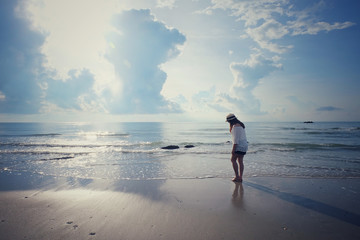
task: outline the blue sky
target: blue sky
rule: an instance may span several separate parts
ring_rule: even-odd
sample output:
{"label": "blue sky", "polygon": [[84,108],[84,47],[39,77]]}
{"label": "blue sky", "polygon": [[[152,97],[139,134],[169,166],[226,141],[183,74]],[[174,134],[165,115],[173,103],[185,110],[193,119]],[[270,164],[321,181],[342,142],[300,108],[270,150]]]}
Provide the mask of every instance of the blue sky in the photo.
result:
{"label": "blue sky", "polygon": [[0,121],[210,121],[223,121],[227,113],[232,112],[245,121],[360,121],[360,77],[359,58],[360,54],[359,1],[355,0],[126,0],[25,0],[2,0],[0,10]]}

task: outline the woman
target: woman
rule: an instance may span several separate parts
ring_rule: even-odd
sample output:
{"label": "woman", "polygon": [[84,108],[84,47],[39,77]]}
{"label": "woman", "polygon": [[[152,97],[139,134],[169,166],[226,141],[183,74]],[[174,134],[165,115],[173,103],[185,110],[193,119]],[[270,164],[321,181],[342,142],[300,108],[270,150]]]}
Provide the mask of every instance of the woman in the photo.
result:
{"label": "woman", "polygon": [[[248,144],[245,131],[245,126],[242,122],[238,120],[234,114],[228,114],[226,118],[226,123],[227,121],[230,125],[230,132],[232,136],[233,143],[231,160],[233,168],[235,173],[235,178],[232,180],[235,182],[242,182],[242,178],[244,169],[243,159],[248,149]],[[237,163],[238,161],[239,165]]]}

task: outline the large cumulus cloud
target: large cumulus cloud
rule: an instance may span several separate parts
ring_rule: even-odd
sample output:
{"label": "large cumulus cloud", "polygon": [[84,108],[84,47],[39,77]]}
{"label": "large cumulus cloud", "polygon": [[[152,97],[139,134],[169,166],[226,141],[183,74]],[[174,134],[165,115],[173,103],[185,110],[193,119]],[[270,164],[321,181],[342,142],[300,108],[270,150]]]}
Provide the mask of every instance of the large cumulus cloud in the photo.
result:
{"label": "large cumulus cloud", "polygon": [[36,29],[30,19],[26,14],[26,1],[5,0],[1,2],[0,13],[0,113],[8,113],[31,114],[64,110],[109,112],[118,114],[127,113],[140,113],[179,112],[180,108],[174,103],[169,102],[160,93],[167,77],[165,72],[161,70],[161,64],[180,54],[177,46],[183,44],[185,40],[185,36],[175,29],[171,29],[164,24],[154,19],[149,10],[135,10],[125,11],[114,17],[115,31],[108,35],[109,50],[106,56],[107,60],[113,64],[117,77],[117,83],[105,86],[102,91],[96,90],[96,81],[100,79],[89,68],[73,69],[68,72],[68,77],[60,80],[56,69],[50,69],[47,63],[47,56],[42,53],[42,48],[51,32],[45,35]]}
{"label": "large cumulus cloud", "polygon": [[179,54],[178,45],[184,44],[185,36],[176,29],[170,29],[164,24],[154,19],[149,10],[132,10],[125,11],[114,17],[114,26],[119,31],[115,31],[108,36],[109,46],[108,59],[114,66],[116,73],[121,84],[119,91],[108,91],[107,100],[107,105],[111,112],[116,113],[148,113],[171,112],[176,112],[180,111],[178,106],[166,100],[160,93],[167,77],[166,73],[160,69],[161,64],[178,55]]}
{"label": "large cumulus cloud", "polygon": [[1,2],[0,13],[0,77],[0,112],[5,113],[36,113],[40,109],[42,98],[42,90],[40,86],[39,79],[43,78],[44,71],[42,64],[45,60],[43,55],[40,52],[40,48],[44,42],[45,38],[40,33],[30,30],[30,23],[23,18],[17,17],[17,10],[18,2],[11,0],[5,0]]}
{"label": "large cumulus cloud", "polygon": [[26,2],[9,0],[2,1],[0,9],[0,42],[0,113],[31,114],[42,112],[44,108],[52,104],[63,109],[71,109],[82,110],[87,102],[91,102],[90,96],[94,99],[92,88],[94,81],[93,75],[86,69],[81,71],[73,70],[69,72],[69,79],[55,79],[55,70],[46,68],[46,57],[42,54],[41,49],[46,39],[46,36],[35,30],[28,19],[23,16]]}

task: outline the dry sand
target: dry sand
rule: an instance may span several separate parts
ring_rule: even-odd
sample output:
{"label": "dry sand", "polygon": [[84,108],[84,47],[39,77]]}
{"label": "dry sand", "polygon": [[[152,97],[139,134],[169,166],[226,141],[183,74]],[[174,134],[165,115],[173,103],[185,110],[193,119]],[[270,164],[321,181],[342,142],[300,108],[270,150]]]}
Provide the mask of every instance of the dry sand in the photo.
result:
{"label": "dry sand", "polygon": [[2,182],[0,192],[0,239],[107,239],[128,239],[132,240],[153,239],[208,239],[331,239],[360,239],[360,179],[309,179],[262,177],[244,179],[244,183],[236,184],[227,179],[189,179],[121,181],[89,180],[67,178],[47,179],[41,182],[37,181],[34,187],[31,183],[16,186],[14,176],[2,174],[1,180],[10,179],[7,183]]}

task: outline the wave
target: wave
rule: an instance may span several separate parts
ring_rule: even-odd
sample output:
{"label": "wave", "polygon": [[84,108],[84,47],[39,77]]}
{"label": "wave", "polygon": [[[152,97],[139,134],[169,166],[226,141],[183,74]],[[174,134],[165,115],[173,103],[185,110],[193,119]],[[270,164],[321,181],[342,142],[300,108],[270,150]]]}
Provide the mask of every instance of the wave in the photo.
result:
{"label": "wave", "polygon": [[341,137],[348,138],[349,136],[349,132],[347,131],[353,131],[351,130],[348,130],[344,131],[310,131],[304,132],[304,134],[311,135],[337,135],[337,137]]}
{"label": "wave", "polygon": [[[75,135],[89,137],[93,137],[91,136],[98,137],[128,137],[131,135],[128,133],[121,133],[103,132],[81,132],[77,133],[74,133]],[[39,133],[37,134],[0,134],[0,137],[55,137],[62,136],[65,134],[57,133]]]}
{"label": "wave", "polygon": [[[67,144],[33,143],[0,143],[0,154],[27,154],[31,155],[48,154],[66,154],[81,153],[85,154],[96,153],[132,154],[222,154],[230,154],[230,143],[226,142],[220,143],[189,143],[195,146],[194,148],[185,148],[184,146],[189,144],[188,142],[180,143],[178,149],[170,150],[162,149],[160,148],[166,145],[162,142],[142,142],[138,143],[122,142],[124,143],[112,144]],[[248,154],[261,154],[265,152],[291,152],[314,151],[335,151],[342,150],[360,152],[360,145],[328,143],[250,143],[249,145]]]}
{"label": "wave", "polygon": [[80,136],[92,137],[90,136],[101,137],[128,137],[131,135],[128,133],[121,133],[105,132],[80,132],[76,134]]}
{"label": "wave", "polygon": [[206,146],[212,147],[216,146],[220,146],[229,145],[231,142],[208,143],[196,142],[184,142],[172,144],[165,143],[161,141],[157,141],[151,142],[150,141],[144,142],[132,142],[124,141],[124,142],[96,144],[81,144],[71,143],[67,144],[59,143],[36,143],[30,142],[32,143],[20,142],[0,142],[0,147],[15,147],[30,148],[34,147],[43,148],[101,148],[105,147],[110,148],[110,147],[117,148],[121,148],[125,147],[128,148],[151,147],[155,149],[160,149],[158,148],[164,147],[168,145],[177,145],[182,148],[187,145],[194,145],[195,147]]}
{"label": "wave", "polygon": [[256,144],[251,144],[250,147],[257,149],[259,148],[263,150],[282,151],[291,151],[312,150],[323,150],[340,149],[358,151],[360,151],[360,145],[337,144],[335,143],[323,143],[319,144],[313,143],[254,143]]}
{"label": "wave", "polygon": [[331,133],[337,133],[342,132],[346,133],[353,132],[358,132],[360,131],[360,127],[356,127],[350,126],[348,127],[322,127],[324,128],[318,127],[320,128],[312,127],[282,127],[278,128],[281,130],[288,131],[301,131],[305,133],[317,133],[321,134],[326,133],[330,134]]}
{"label": "wave", "polygon": [[[223,173],[201,174],[189,174],[184,176],[174,175],[169,175],[161,176],[157,175],[153,176],[122,176],[118,174],[98,175],[100,174],[86,174],[88,173],[74,175],[66,172],[53,172],[31,169],[17,169],[4,167],[6,168],[0,168],[0,173],[3,173],[19,175],[28,174],[28,176],[35,179],[40,176],[54,177],[57,181],[62,178],[73,187],[77,184],[91,183],[94,181],[109,181],[113,184],[121,183],[113,181],[155,181],[178,180],[198,180],[221,179],[232,179],[232,173]],[[332,171],[328,172],[317,172],[317,171],[309,173],[301,172],[284,172],[249,172],[245,173],[245,180],[242,184],[248,184],[251,178],[267,177],[282,178],[287,179],[285,178],[324,179],[360,179],[360,177],[358,173],[349,172],[345,175],[342,173]]]}
{"label": "wave", "polygon": [[292,130],[301,131],[314,130],[311,128],[305,128],[301,127],[303,128],[293,127],[282,127],[279,129],[284,130],[289,130],[294,131]]}
{"label": "wave", "polygon": [[75,156],[86,155],[94,152],[63,152],[44,150],[3,150],[5,151],[0,151],[0,156],[3,155],[16,155],[14,154],[21,155],[26,155],[30,156],[37,155],[77,155]]}
{"label": "wave", "polygon": [[53,137],[60,136],[63,134],[57,133],[46,133],[42,134],[22,134],[18,135],[4,134],[0,135],[0,137]]}
{"label": "wave", "polygon": [[0,148],[1,146],[22,147],[33,147],[54,148],[91,148],[112,147],[136,147],[150,145],[159,145],[159,142],[146,142],[132,143],[128,142],[109,144],[106,143],[102,144],[70,144],[46,143],[33,143],[15,142],[11,142],[7,143],[3,142],[0,142]]}
{"label": "wave", "polygon": [[290,164],[272,163],[266,163],[269,165],[276,167],[294,168],[301,169],[315,170],[328,171],[336,171],[354,173],[360,173],[360,169],[348,168],[339,167],[321,166],[300,165]]}
{"label": "wave", "polygon": [[36,161],[51,161],[62,160],[66,160],[75,158],[75,156],[62,156],[64,157],[59,157],[44,159],[40,159]]}

